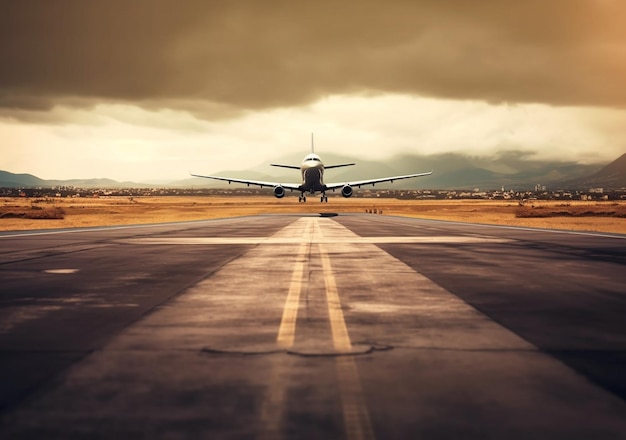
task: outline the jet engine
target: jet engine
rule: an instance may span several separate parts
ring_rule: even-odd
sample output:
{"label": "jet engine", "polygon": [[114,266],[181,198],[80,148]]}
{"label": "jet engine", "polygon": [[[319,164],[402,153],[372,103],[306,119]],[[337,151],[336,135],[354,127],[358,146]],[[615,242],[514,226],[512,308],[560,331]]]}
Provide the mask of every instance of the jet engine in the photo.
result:
{"label": "jet engine", "polygon": [[285,190],[282,186],[278,185],[279,186],[275,186],[273,190],[274,196],[277,198],[281,198],[285,196]]}
{"label": "jet engine", "polygon": [[353,192],[353,190],[351,186],[349,185],[344,185],[341,190],[341,194],[343,197],[348,198],[352,196]]}

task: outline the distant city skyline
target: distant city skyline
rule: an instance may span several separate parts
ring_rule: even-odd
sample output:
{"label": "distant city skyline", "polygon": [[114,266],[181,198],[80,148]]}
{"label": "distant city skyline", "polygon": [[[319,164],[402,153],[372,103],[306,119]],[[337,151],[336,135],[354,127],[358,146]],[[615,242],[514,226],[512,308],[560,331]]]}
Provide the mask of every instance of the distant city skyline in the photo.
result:
{"label": "distant city skyline", "polygon": [[189,172],[206,173],[251,168],[284,155],[309,152],[311,131],[315,133],[317,152],[342,154],[377,161],[398,154],[432,154],[455,152],[487,158],[503,151],[518,151],[530,158],[572,161],[588,164],[610,162],[626,152],[626,31],[621,22],[626,13],[626,3],[585,0],[530,1],[521,3],[449,1],[333,2],[223,2],[149,0],[14,2],[4,5],[0,21],[0,109],[1,170],[34,174],[44,179],[109,178],[121,181],[169,181],[187,178]]}

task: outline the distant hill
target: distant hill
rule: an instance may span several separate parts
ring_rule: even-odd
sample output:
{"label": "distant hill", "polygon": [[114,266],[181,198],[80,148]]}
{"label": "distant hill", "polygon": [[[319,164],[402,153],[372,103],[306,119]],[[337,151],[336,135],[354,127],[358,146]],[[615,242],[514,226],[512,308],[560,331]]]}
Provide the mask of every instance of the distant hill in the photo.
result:
{"label": "distant hill", "polygon": [[[585,165],[574,162],[536,160],[521,152],[509,151],[500,153],[493,158],[475,157],[452,153],[429,155],[398,155],[382,162],[332,154],[320,153],[326,165],[355,162],[357,166],[325,170],[325,181],[339,183],[349,181],[406,174],[434,170],[431,176],[377,185],[376,188],[419,189],[470,189],[479,188],[485,190],[502,188],[520,190],[532,189],[537,183],[551,188],[588,189],[592,187],[615,188],[626,187],[626,153],[610,164]],[[200,178],[187,178],[165,184],[158,185],[132,182],[119,182],[109,179],[44,180],[29,174],[15,174],[0,170],[0,187],[41,187],[70,186],[88,188],[142,188],[158,186],[163,187],[228,187],[228,183]],[[228,170],[217,172],[213,170],[193,170],[197,173],[217,175],[274,182],[297,183],[300,179],[299,171],[269,166],[269,161],[247,170]],[[271,159],[272,163],[299,165],[303,155],[290,155]],[[232,187],[242,186],[233,183]]]}
{"label": "distant hill", "polygon": [[617,159],[604,167],[594,174],[587,177],[569,180],[563,183],[563,187],[578,188],[582,187],[585,188],[599,187],[613,189],[626,188],[626,153]]}
{"label": "distant hill", "polygon": [[97,179],[81,179],[59,180],[45,180],[30,174],[16,174],[0,170],[0,187],[20,188],[54,187],[61,186],[70,186],[82,188],[143,188],[151,187],[151,185],[133,182],[120,182],[110,179],[101,178]]}
{"label": "distant hill", "polygon": [[33,187],[46,186],[46,181],[35,176],[30,174],[16,174],[0,170],[0,187]]}
{"label": "distant hill", "polygon": [[48,186],[72,186],[80,188],[149,188],[155,186],[149,184],[134,182],[120,182],[112,179],[102,178],[97,178],[93,179],[80,179],[58,180],[47,180]]}
{"label": "distant hill", "polygon": [[[379,184],[376,188],[419,189],[498,189],[503,186],[508,189],[531,189],[537,184],[552,186],[559,186],[559,182],[568,179],[576,179],[596,173],[604,165],[584,165],[573,162],[545,161],[529,159],[522,152],[505,152],[494,158],[472,157],[454,153],[430,155],[399,155],[381,162],[332,154],[320,153],[326,165],[341,163],[356,162],[356,166],[344,168],[325,170],[325,182],[341,182],[413,173],[433,170],[433,175],[426,177],[401,181],[392,184]],[[279,182],[298,182],[299,172],[273,168],[267,163],[249,170],[227,171],[214,172],[215,175]],[[176,182],[177,187],[182,184],[206,187],[227,187],[228,184],[207,179],[188,179],[182,182]],[[301,155],[289,155],[271,160],[275,163],[299,164],[302,159]]]}

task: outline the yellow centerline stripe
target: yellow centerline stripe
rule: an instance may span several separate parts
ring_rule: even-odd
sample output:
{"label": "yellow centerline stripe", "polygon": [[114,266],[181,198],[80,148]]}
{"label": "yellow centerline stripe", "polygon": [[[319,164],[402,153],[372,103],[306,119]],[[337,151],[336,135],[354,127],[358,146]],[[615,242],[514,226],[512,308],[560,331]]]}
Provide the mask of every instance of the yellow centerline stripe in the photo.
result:
{"label": "yellow centerline stripe", "polygon": [[304,268],[304,262],[302,260],[308,249],[309,245],[303,242],[300,247],[298,252],[297,259],[293,272],[291,282],[282,317],[277,338],[277,343],[280,347],[287,348],[291,347],[294,343],[297,314],[299,306],[299,300],[302,287],[302,283]]}
{"label": "yellow centerline stripe", "polygon": [[[336,368],[341,396],[344,422],[347,438],[352,440],[375,439],[369,414],[364,398],[360,379],[357,367],[353,357],[349,356],[339,356],[336,360]],[[326,287],[326,291],[330,323],[334,346],[337,351],[350,351],[352,346],[345,321],[335,279],[330,263],[330,258],[321,243],[319,247]]]}
{"label": "yellow centerline stripe", "polygon": [[341,356],[336,359],[336,368],[342,403],[342,408],[346,435],[349,440],[374,440],[375,437],[367,407],[365,403],[363,392],[357,367],[353,357]]}
{"label": "yellow centerline stripe", "polygon": [[[357,366],[352,356],[339,356],[336,361],[336,368],[342,404],[342,410],[346,435],[349,440],[371,440],[375,438],[368,410],[365,401]],[[297,316],[303,284],[304,273],[311,247],[311,243],[318,242],[322,235],[317,218],[308,222],[303,234],[303,239],[298,250],[286,301],[277,338],[277,343],[280,347],[289,348],[293,346],[295,338]],[[349,353],[352,347],[342,309],[336,282],[332,269],[329,256],[323,244],[318,244],[325,286],[326,296],[333,343],[335,351]],[[273,414],[272,420],[274,425],[277,415]],[[282,396],[275,400],[282,402]],[[276,404],[273,398],[271,403]]]}
{"label": "yellow centerline stripe", "polygon": [[352,347],[344,317],[342,310],[336,283],[332,270],[329,257],[322,244],[318,244],[325,282],[328,309],[334,346],[337,351],[350,351]]}
{"label": "yellow centerline stripe", "polygon": [[300,296],[302,290],[304,270],[307,256],[309,252],[312,235],[312,224],[308,222],[303,234],[305,240],[301,242],[296,258],[287,298],[285,304],[277,338],[277,345],[283,348],[289,348],[293,346],[295,338],[295,332]]}
{"label": "yellow centerline stripe", "polygon": [[[352,356],[339,356],[336,360],[336,368],[342,403],[342,409],[346,434],[348,440],[371,440],[375,439],[370,417],[365,401],[357,366]],[[350,351],[352,346],[341,305],[336,282],[332,269],[329,256],[321,242],[319,248],[325,283],[328,309],[334,346],[337,351]],[[321,238],[322,234],[316,219],[315,223],[316,233]]]}

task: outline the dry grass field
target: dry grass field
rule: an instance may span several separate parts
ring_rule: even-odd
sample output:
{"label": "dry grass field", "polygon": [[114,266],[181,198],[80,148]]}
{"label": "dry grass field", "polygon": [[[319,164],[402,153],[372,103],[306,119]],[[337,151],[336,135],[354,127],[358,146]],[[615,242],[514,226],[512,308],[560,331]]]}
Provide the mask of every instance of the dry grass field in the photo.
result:
{"label": "dry grass field", "polygon": [[459,200],[404,200],[381,198],[355,198],[345,199],[339,196],[329,197],[329,202],[321,204],[316,197],[305,203],[298,203],[297,198],[287,196],[283,199],[277,199],[271,196],[235,197],[207,196],[201,197],[173,197],[65,198],[40,199],[30,198],[0,198],[0,231],[18,230],[83,227],[110,225],[142,224],[243,216],[259,214],[336,212],[341,213],[373,213],[370,215],[392,215],[491,224],[574,230],[626,233],[626,202],[559,202],[535,201],[522,207],[515,201]]}

